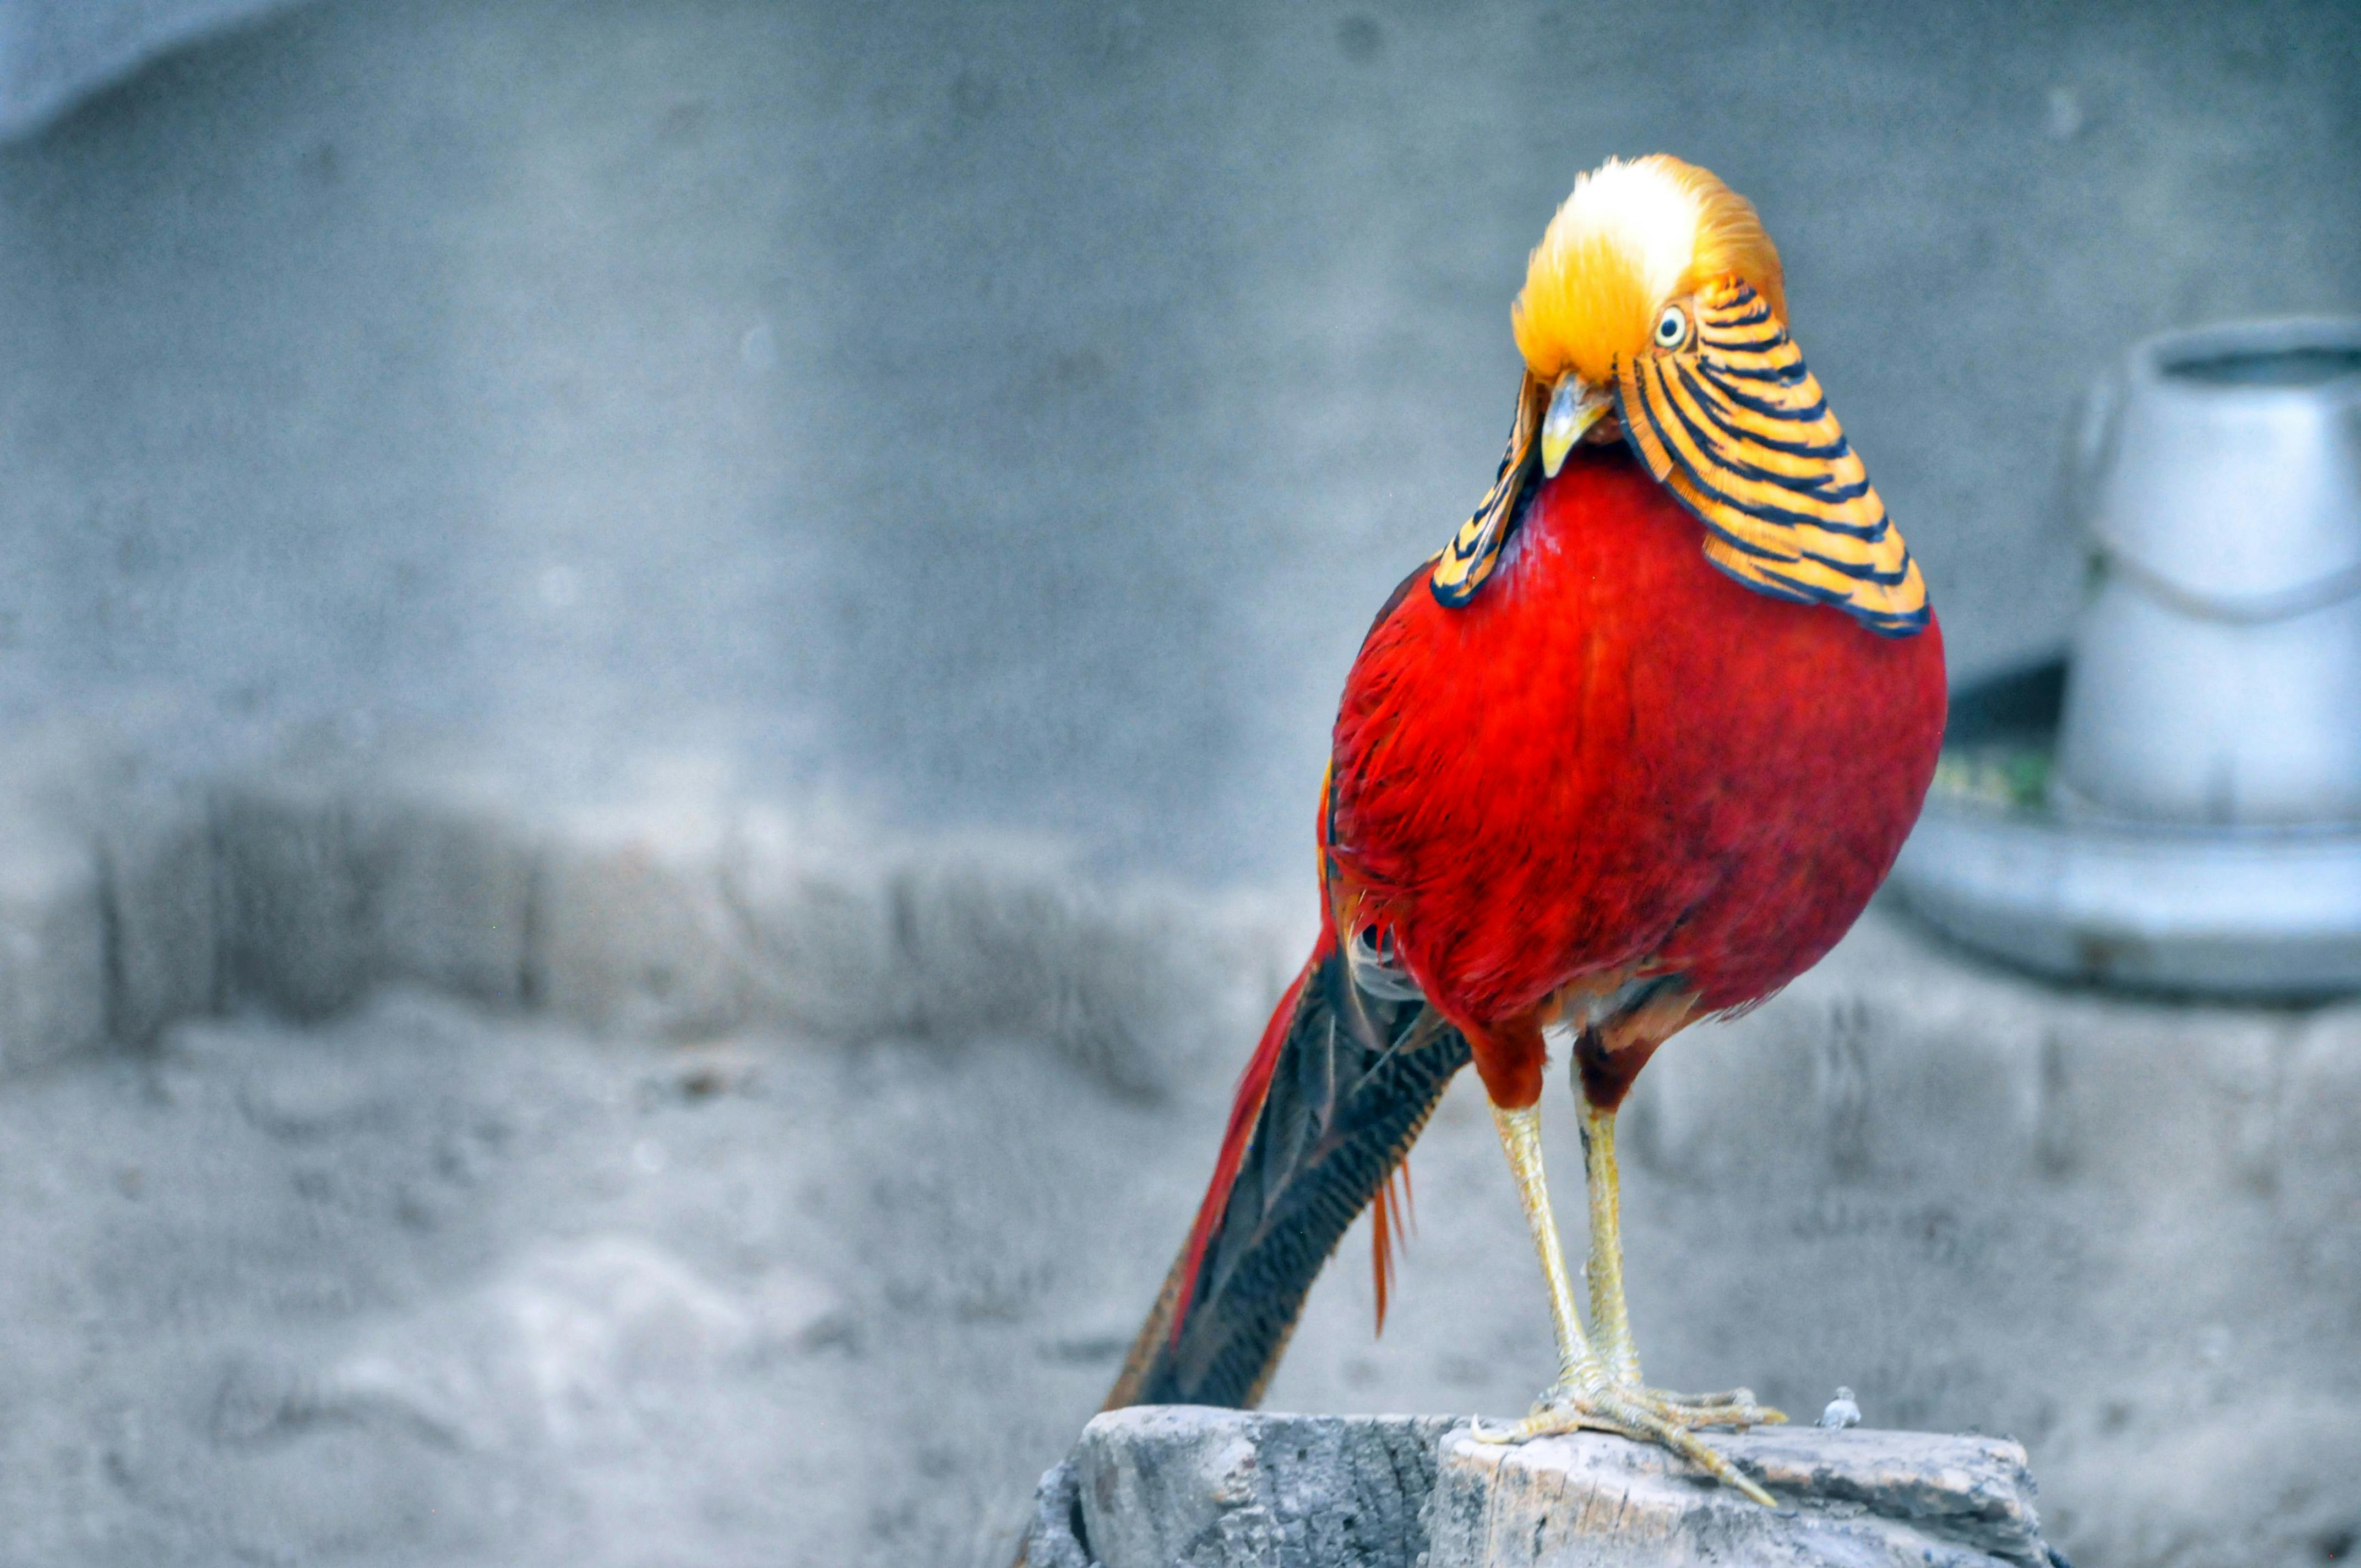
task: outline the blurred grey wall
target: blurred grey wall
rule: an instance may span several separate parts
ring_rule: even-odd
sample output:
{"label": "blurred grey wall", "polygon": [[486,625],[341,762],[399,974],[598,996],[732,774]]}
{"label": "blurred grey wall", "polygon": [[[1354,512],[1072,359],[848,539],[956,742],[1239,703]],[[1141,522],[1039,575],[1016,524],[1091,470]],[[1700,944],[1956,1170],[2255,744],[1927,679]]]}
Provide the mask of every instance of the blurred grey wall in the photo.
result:
{"label": "blurred grey wall", "polygon": [[0,137],[27,136],[43,128],[93,93],[176,47],[292,3],[296,0],[0,0]]}
{"label": "blurred grey wall", "polygon": [[444,732],[502,747],[572,788],[659,751],[706,754],[751,788],[840,787],[912,817],[992,821],[1075,835],[1106,858],[1212,878],[1300,875],[1331,702],[1370,611],[1398,577],[1444,539],[1491,477],[1517,375],[1506,315],[1529,247],[1576,172],[1608,154],[1668,149],[1714,168],[1758,202],[1786,256],[1795,332],[1929,575],[1960,674],[1990,668],[2056,640],[2075,601],[2078,558],[2053,505],[2061,428],[2079,389],[2137,334],[2234,315],[2361,309],[2361,11],[2348,3],[2089,6],[1101,6],[329,0],[172,56],[0,156],[0,722],[109,714],[174,748],[308,727],[362,749]]}

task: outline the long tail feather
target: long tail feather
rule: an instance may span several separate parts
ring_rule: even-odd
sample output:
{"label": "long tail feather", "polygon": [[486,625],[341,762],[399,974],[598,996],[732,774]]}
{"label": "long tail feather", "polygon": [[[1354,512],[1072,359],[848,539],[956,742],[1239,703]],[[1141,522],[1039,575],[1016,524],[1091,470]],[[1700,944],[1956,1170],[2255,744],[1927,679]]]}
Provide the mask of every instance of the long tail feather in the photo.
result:
{"label": "long tail feather", "polygon": [[1407,1190],[1379,1198],[1453,1076],[1469,1058],[1465,1039],[1422,1002],[1377,998],[1357,987],[1332,936],[1325,936],[1275,1012],[1240,1082],[1211,1185],[1193,1225],[1107,1401],[1107,1409],[1146,1402],[1253,1407],[1277,1366],[1313,1279],[1362,1209],[1381,1201],[1377,1262],[1380,1316],[1390,1292],[1390,1246],[1406,1209]]}
{"label": "long tail feather", "polygon": [[1280,999],[1238,1083],[1213,1177],[1183,1247],[1180,1288],[1169,1332],[1176,1343],[1192,1299],[1194,1284],[1205,1250],[1222,1218],[1256,1123],[1263,1108],[1279,1058],[1289,1036],[1306,985],[1334,953],[1334,938],[1324,931],[1312,957]]}

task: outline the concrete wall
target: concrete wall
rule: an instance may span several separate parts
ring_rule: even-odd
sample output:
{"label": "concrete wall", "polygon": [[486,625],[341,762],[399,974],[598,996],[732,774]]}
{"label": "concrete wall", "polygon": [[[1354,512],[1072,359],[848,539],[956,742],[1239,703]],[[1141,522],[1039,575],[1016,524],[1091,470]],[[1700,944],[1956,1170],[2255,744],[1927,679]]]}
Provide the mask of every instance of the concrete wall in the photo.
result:
{"label": "concrete wall", "polygon": [[862,6],[393,0],[313,5],[168,60],[0,159],[0,722],[99,711],[192,754],[295,725],[359,750],[423,731],[485,739],[562,784],[593,783],[652,751],[689,751],[769,789],[833,783],[910,817],[1001,821],[1072,834],[1108,857],[1217,878],[1296,873],[1331,702],[1370,608],[1458,520],[1490,475],[1516,370],[1505,315],[1529,245],[1576,171],[1609,153],[1670,148],[1717,168],[1758,200],[1786,251],[1796,332],[1931,576],[1960,668],[1982,669],[2055,637],[2073,602],[2076,556],[2049,512],[2059,431],[2077,389],[2136,334],[2231,315],[2361,307],[2361,26],[2349,6],[1644,7]]}
{"label": "concrete wall", "polygon": [[6,0],[0,4],[0,137],[22,137],[42,130],[92,93],[134,72],[154,59],[202,37],[291,4],[295,0]]}

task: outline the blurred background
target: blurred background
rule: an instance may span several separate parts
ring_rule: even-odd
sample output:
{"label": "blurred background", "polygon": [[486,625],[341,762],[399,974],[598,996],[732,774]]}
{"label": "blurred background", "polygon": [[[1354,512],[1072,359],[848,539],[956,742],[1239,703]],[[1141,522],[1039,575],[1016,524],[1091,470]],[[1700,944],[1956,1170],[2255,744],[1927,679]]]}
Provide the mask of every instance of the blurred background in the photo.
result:
{"label": "blurred background", "polygon": [[[682,1165],[625,1124],[706,1095],[675,1061],[419,997],[325,1025],[335,1070],[225,981],[160,1047],[1,1085],[0,1231],[19,1277],[0,1383],[10,1561],[970,1561],[1005,1552],[1030,1483],[1090,1410],[1203,1177],[1225,1080],[1311,914],[1309,828],[1335,692],[1376,604],[1463,519],[1490,477],[1519,374],[1507,316],[1531,244],[1579,170],[1658,149],[1711,167],[1758,204],[1785,258],[1794,329],[1932,584],[1957,682],[2045,655],[2069,633],[2084,567],[2059,477],[2077,399],[2140,335],[2221,319],[2361,309],[2361,12],[2351,5],[1061,5],[10,0],[0,27],[0,731],[93,733],[158,776],[202,781],[297,751],[363,773],[425,749],[489,760],[535,808],[648,799],[647,778],[695,774],[707,799],[830,803],[881,842],[959,834],[1076,908],[1137,886],[1179,902],[1122,931],[1225,931],[1219,1007],[1155,993],[1126,1039],[1198,1041],[1105,1086],[1065,1055],[942,1056],[949,1025],[840,1028],[849,1055],[797,1058],[705,1142],[718,1188],[638,1198],[564,1174],[577,1155],[629,1186]],[[2361,1524],[2325,1486],[2283,1496],[2207,1447],[2158,1451],[2187,1392],[2057,1394],[2039,1367],[1986,1376],[1922,1319],[1902,1235],[1988,1280],[2004,1245],[1951,1196],[1942,1222],[1815,1208],[1790,1237],[1854,1236],[1897,1344],[1872,1421],[2009,1424],[2070,1473],[2063,1544],[2114,1563],[2342,1560]],[[693,1464],[648,1416],[507,1471],[466,1461],[508,1429],[370,1378],[503,1278],[534,1302],[628,1288],[664,1305],[651,1335],[742,1351],[774,1308],[845,1368],[697,1426]],[[2015,1018],[2004,1056],[2037,1087],[2083,1030],[2233,1052],[2193,1120],[2244,1148],[2228,1081],[2279,1095],[2297,1058],[2353,1076],[2349,1017],[2111,1003],[1989,972],[1893,925],[1879,960],[1763,1025],[1842,1103],[1850,1058],[1825,1042],[1869,986],[1908,1082],[1914,1008]],[[1498,1232],[1481,1277],[1411,1255],[1402,1323],[1372,1350],[1360,1305],[1327,1307],[1339,1344],[1273,1398],[1309,1408],[1520,1406],[1544,1375],[1540,1299],[1488,1130],[1463,1117],[1469,1201]],[[2116,1198],[2033,1229],[2114,1238],[1993,1298],[2021,1319],[2060,1293],[2142,1303],[2229,1243],[2139,1245]],[[1660,1303],[1680,1378],[1818,1406],[1844,1369],[1782,1360],[1781,1330]],[[2286,1273],[2274,1343],[2357,1352],[2345,1219],[2320,1209]],[[710,1201],[741,1225],[689,1261],[748,1292],[735,1306],[612,1238],[544,1255],[577,1196],[643,1239]],[[912,1455],[769,1471],[730,1442],[803,1419],[848,1442],[870,1414]],[[534,1093],[584,1109],[535,1177],[473,1174]],[[621,1507],[637,1524],[580,1536],[582,1454],[640,1475],[661,1451],[685,1472]],[[2194,1362],[2108,1312],[2059,1353]],[[1474,1369],[1408,1350],[1496,1311],[1509,1347]],[[2056,1124],[1993,1091],[2042,1180],[2074,1167]],[[766,1270],[801,1245],[839,1271],[803,1317]],[[199,1146],[220,1179],[202,1217],[151,1217]],[[2160,1525],[2146,1501],[2246,1489],[2248,1512]],[[1633,1240],[1668,1294],[1677,1204]],[[2361,1475],[2351,1423],[2317,1437],[2316,1475]],[[983,1283],[939,1298],[924,1258],[958,1255]],[[363,1066],[375,1029],[436,1072]],[[1122,1194],[1121,1241],[1073,1186]],[[1016,1196],[971,1214],[983,1168]],[[281,1366],[257,1348],[318,1342],[313,1361]],[[2240,1297],[2191,1333],[2265,1310]],[[2137,1102],[2138,1073],[2085,1110]]]}
{"label": "blurred background", "polygon": [[573,780],[660,744],[713,751],[761,782],[840,782],[912,820],[1020,823],[1196,879],[1297,880],[1334,694],[1372,608],[1472,505],[1495,465],[1518,374],[1506,316],[1531,245],[1576,172],[1609,155],[1669,150],[1716,170],[1759,203],[1788,264],[1795,333],[1931,578],[1958,674],[1971,676],[2061,640],[2080,586],[2076,541],[2053,513],[2065,422],[2081,390],[2139,334],[2231,316],[2348,311],[2361,293],[2356,22],[2348,5],[1971,7],[1197,7],[329,2],[198,41],[20,131],[0,160],[0,542],[8,558],[0,687],[10,718],[133,703],[200,745],[256,723],[467,729]]}

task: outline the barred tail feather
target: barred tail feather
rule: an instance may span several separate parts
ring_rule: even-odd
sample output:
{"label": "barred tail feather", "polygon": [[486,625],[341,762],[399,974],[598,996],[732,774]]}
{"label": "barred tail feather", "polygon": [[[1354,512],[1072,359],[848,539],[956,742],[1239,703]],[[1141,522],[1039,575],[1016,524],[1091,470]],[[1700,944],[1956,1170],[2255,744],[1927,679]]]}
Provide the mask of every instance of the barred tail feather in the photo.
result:
{"label": "barred tail feather", "polygon": [[1254,1053],[1240,1078],[1211,1181],[1183,1248],[1180,1285],[1170,1333],[1176,1343],[1193,1295],[1193,1287],[1208,1244],[1225,1210],[1255,1124],[1263,1108],[1280,1052],[1290,1036],[1306,984],[1335,950],[1333,935],[1324,931],[1311,958],[1278,1003]]}
{"label": "barred tail feather", "polygon": [[1206,1198],[1105,1407],[1157,1402],[1252,1407],[1275,1370],[1312,1281],[1361,1210],[1378,1203],[1375,1254],[1380,1321],[1391,1291],[1392,1245],[1408,1213],[1407,1176],[1398,1192],[1389,1184],[1451,1078],[1469,1058],[1465,1039],[1421,1001],[1378,998],[1357,987],[1332,933],[1324,933],[1300,976],[1280,1001],[1241,1080]]}

